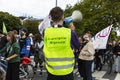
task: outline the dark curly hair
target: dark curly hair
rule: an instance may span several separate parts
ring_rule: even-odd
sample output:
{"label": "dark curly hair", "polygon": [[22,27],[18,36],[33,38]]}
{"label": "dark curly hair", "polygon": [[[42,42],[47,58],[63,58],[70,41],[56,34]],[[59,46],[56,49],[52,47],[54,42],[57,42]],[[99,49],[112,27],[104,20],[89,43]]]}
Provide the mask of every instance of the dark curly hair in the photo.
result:
{"label": "dark curly hair", "polygon": [[34,41],[37,42],[41,42],[42,40],[42,35],[40,33],[36,33],[38,34],[35,34]]}
{"label": "dark curly hair", "polygon": [[59,7],[53,7],[55,8],[51,8],[53,9],[51,10],[49,15],[50,15],[52,20],[55,22],[57,22],[61,20],[64,14],[64,11]]}

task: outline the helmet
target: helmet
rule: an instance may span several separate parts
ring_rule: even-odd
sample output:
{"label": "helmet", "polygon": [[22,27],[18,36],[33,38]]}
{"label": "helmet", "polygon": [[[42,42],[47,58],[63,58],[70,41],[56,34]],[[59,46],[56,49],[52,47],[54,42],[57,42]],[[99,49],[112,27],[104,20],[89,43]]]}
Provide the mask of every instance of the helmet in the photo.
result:
{"label": "helmet", "polygon": [[31,63],[31,59],[27,57],[23,57],[21,63],[24,64],[30,64]]}

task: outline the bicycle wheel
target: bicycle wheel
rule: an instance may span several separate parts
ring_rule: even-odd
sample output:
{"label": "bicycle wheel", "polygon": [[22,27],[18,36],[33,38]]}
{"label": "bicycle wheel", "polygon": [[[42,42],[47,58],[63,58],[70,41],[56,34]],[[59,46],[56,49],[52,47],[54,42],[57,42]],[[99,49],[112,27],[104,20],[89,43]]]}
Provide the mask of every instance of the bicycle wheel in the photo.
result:
{"label": "bicycle wheel", "polygon": [[22,64],[20,64],[20,68],[19,75],[20,80],[24,80],[25,77],[26,79],[27,73],[24,68],[24,65]]}
{"label": "bicycle wheel", "polygon": [[34,77],[34,70],[32,65],[30,64],[28,64],[25,70],[27,73],[27,77],[26,75],[27,80],[32,80]]}
{"label": "bicycle wheel", "polygon": [[5,80],[6,73],[4,69],[0,66],[0,80]]}
{"label": "bicycle wheel", "polygon": [[20,76],[20,80],[25,80],[23,79],[28,80],[32,80],[34,77],[34,73],[33,66],[30,64],[26,64],[28,65],[21,64],[20,66],[20,70],[19,74]]}

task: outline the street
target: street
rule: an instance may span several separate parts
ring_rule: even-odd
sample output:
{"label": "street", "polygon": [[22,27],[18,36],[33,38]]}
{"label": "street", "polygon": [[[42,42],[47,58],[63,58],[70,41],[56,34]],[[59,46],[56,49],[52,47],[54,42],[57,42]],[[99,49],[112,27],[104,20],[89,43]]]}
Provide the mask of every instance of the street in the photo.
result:
{"label": "street", "polygon": [[[111,74],[107,74],[106,71],[102,70],[103,71],[96,71],[92,74],[93,76],[93,80],[120,80],[120,73],[117,73],[117,74],[113,72]],[[47,74],[45,70],[41,76],[39,73],[39,69],[38,71],[35,75],[33,80],[46,80]],[[80,77],[79,73],[75,73],[77,74],[74,74],[74,80],[81,80]]]}
{"label": "street", "polygon": [[[109,74],[105,71],[107,71],[107,65],[104,65],[101,71],[95,71],[92,73],[93,79],[94,80],[120,80],[120,73],[114,73],[114,65],[113,68],[112,72],[113,73]],[[46,80],[47,76],[47,71],[45,69],[42,71],[42,75],[38,74],[40,73],[40,71],[38,68],[37,71],[35,75],[33,80]],[[81,80],[80,76],[77,70],[77,68],[73,70],[75,71],[73,72],[74,74],[74,80]],[[33,62],[33,64],[34,64],[34,63]]]}

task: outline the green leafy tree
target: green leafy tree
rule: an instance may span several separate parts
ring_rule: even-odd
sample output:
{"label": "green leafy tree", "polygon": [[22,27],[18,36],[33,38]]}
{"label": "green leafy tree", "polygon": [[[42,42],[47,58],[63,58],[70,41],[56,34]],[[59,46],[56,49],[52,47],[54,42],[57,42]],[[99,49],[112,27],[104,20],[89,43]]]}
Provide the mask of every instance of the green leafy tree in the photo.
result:
{"label": "green leafy tree", "polygon": [[71,8],[72,7],[67,7],[65,11],[66,12],[70,12],[66,14],[68,15],[65,14],[66,18],[69,14],[70,16],[74,10],[80,10],[82,12],[83,16],[83,20],[79,23],[75,23],[77,33],[79,34],[77,35],[81,35],[88,31],[90,31],[93,35],[95,34],[104,28],[112,24],[113,24],[114,29],[115,28],[120,26],[119,23],[120,25],[120,1],[118,0],[84,0],[81,2],[76,4]]}
{"label": "green leafy tree", "polygon": [[24,25],[28,30],[29,33],[31,33],[35,34],[39,32],[38,29],[39,21],[35,20],[28,20],[24,21],[23,27]]}
{"label": "green leafy tree", "polygon": [[4,22],[7,29],[7,31],[9,31],[15,29],[17,30],[20,25],[21,25],[20,20],[19,18],[12,15],[6,12],[0,12],[0,28],[1,30],[3,26],[3,22]]}

